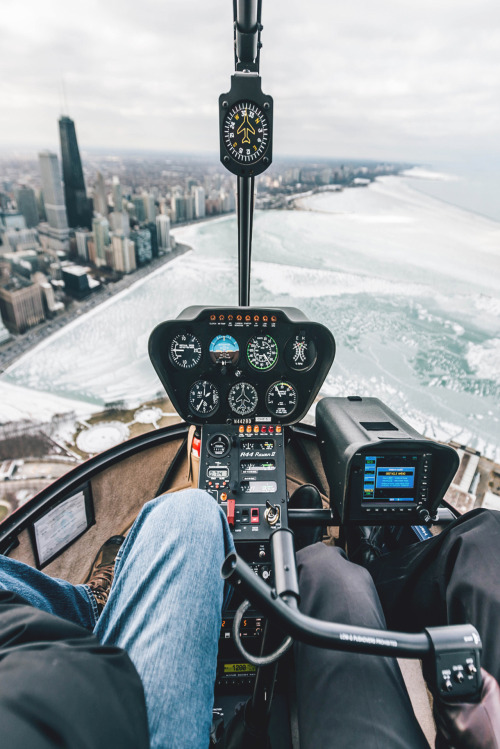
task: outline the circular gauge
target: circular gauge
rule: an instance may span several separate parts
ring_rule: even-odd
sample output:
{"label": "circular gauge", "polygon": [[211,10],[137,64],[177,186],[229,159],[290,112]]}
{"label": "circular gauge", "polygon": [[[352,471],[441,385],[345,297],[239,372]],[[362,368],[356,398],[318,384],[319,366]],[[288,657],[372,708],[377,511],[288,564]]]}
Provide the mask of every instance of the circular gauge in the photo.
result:
{"label": "circular gauge", "polygon": [[317,358],[317,350],[314,340],[301,331],[289,340],[285,348],[285,360],[288,366],[296,371],[307,371],[313,367]]}
{"label": "circular gauge", "polygon": [[223,138],[225,146],[233,160],[245,164],[256,163],[265,153],[269,144],[269,127],[267,119],[261,108],[251,101],[240,101],[232,106],[225,119],[223,129]]}
{"label": "circular gauge", "polygon": [[297,405],[297,391],[290,383],[279,381],[270,386],[266,394],[266,405],[271,414],[277,417],[285,417],[289,416],[294,412]]}
{"label": "circular gauge", "polygon": [[170,347],[170,357],[173,363],[178,367],[184,369],[190,369],[196,366],[201,361],[202,348],[199,339],[195,336],[188,333],[176,335],[172,340]]}
{"label": "circular gauge", "polygon": [[210,357],[214,363],[223,365],[236,363],[239,357],[239,346],[235,339],[229,335],[217,335],[211,342],[209,347]]}
{"label": "circular gauge", "polygon": [[260,371],[266,371],[271,369],[276,363],[278,359],[278,348],[275,340],[269,334],[252,337],[249,341],[247,347],[247,354],[248,360],[252,367]]}
{"label": "circular gauge", "polygon": [[217,411],[219,404],[219,394],[217,389],[211,382],[204,380],[197,380],[191,387],[189,393],[189,405],[194,414],[206,417],[210,416]]}
{"label": "circular gauge", "polygon": [[247,415],[254,411],[258,402],[258,396],[257,391],[253,385],[245,382],[239,382],[232,386],[229,392],[228,401],[231,408],[235,413],[241,416]]}
{"label": "circular gauge", "polygon": [[225,457],[229,453],[231,445],[228,437],[224,434],[214,434],[209,440],[207,444],[207,449],[209,454],[216,458],[220,458]]}

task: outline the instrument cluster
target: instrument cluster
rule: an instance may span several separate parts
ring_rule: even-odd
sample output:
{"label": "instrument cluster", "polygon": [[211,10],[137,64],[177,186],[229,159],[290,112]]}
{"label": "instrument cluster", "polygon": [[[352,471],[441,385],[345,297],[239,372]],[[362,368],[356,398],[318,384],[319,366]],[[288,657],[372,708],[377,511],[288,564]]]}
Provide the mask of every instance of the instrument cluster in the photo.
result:
{"label": "instrument cluster", "polygon": [[151,360],[175,408],[186,421],[197,424],[226,423],[248,424],[254,422],[294,423],[303,417],[312,403],[328,372],[335,354],[335,342],[329,330],[320,324],[311,322],[298,310],[290,308],[213,308],[189,307],[175,320],[162,323],[151,334],[149,348]]}

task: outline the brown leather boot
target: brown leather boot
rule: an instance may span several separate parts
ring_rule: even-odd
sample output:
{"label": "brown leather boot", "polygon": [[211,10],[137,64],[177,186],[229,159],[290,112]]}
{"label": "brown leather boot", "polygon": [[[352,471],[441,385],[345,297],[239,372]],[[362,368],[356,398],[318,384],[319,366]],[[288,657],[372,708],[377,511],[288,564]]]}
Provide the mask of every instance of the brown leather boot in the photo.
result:
{"label": "brown leather boot", "polygon": [[116,535],[107,540],[101,547],[95,559],[89,576],[86,581],[96,601],[99,615],[100,615],[107,601],[113,580],[115,563],[116,558],[118,551],[125,539],[124,536]]}

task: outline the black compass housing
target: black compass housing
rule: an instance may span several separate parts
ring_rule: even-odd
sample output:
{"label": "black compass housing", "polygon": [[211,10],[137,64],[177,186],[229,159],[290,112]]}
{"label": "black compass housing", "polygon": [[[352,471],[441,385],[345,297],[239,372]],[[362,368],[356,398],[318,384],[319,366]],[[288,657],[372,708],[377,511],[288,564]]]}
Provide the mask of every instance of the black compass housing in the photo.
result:
{"label": "black compass housing", "polygon": [[[220,143],[220,161],[229,171],[238,176],[245,177],[252,177],[262,173],[269,167],[272,161],[273,101],[272,97],[264,94],[261,87],[261,78],[257,73],[245,72],[231,76],[231,88],[229,92],[221,95],[219,99]],[[247,105],[249,110],[252,114],[252,120],[249,126],[254,125],[260,111],[265,122],[265,143],[257,142],[257,133],[246,133],[246,145],[239,143],[237,148],[230,149],[226,140],[227,123],[238,104]],[[242,151],[240,156],[240,147]]]}

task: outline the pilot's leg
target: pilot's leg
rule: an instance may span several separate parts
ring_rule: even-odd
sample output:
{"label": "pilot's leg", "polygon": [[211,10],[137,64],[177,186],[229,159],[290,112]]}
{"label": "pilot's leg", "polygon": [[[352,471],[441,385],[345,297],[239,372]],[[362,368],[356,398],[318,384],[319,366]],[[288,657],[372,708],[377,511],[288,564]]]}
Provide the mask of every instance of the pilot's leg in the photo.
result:
{"label": "pilot's leg", "polygon": [[[399,749],[428,748],[428,744],[415,717],[396,659],[327,650],[296,643],[297,695],[301,749],[313,749],[335,747],[339,749]],[[297,554],[301,600],[300,609],[303,613],[324,620],[369,627],[386,628],[385,620],[372,579],[365,569],[348,561],[341,550],[318,543],[304,549]]]}
{"label": "pilot's leg", "polygon": [[500,682],[500,639],[497,632],[500,619],[500,512],[478,509],[466,514],[452,523],[437,537],[390,553],[372,563],[369,568],[377,587],[389,627],[409,631],[420,631],[426,626],[439,626],[447,624],[472,623],[478,630],[483,641],[482,666]]}
{"label": "pilot's leg", "polygon": [[118,554],[112,590],[95,631],[101,642],[119,645],[127,651],[138,671],[144,685],[152,747],[174,747],[178,749],[206,749],[209,742],[218,643],[224,592],[224,585],[220,572],[225,555],[234,548],[224,514],[210,495],[198,489],[161,496],[145,505]]}
{"label": "pilot's leg", "polygon": [[20,596],[37,609],[61,617],[92,631],[97,620],[97,604],[94,598],[85,585],[74,585],[64,580],[53,578],[43,572],[19,561],[0,555],[0,589],[7,590]]}

